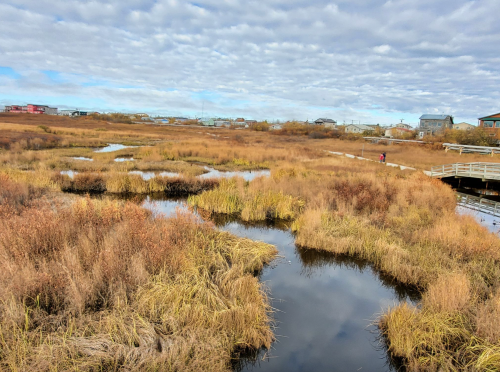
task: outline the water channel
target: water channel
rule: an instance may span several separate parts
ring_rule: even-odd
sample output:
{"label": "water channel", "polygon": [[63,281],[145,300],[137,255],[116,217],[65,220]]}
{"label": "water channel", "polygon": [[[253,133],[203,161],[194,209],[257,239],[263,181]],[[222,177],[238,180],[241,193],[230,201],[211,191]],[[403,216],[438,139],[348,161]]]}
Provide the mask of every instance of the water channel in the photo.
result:
{"label": "water channel", "polygon": [[[418,294],[398,286],[374,270],[368,263],[313,250],[306,250],[294,245],[294,236],[285,225],[252,225],[226,218],[214,219],[219,229],[230,232],[238,236],[266,242],[275,245],[279,251],[279,257],[260,274],[259,278],[269,288],[276,324],[275,332],[277,339],[270,350],[261,350],[255,355],[242,357],[233,368],[238,371],[370,371],[374,372],[393,370],[374,323],[384,310],[402,301],[418,301]],[[187,210],[185,199],[169,200],[147,196],[141,203],[156,214],[171,215],[177,210]]]}

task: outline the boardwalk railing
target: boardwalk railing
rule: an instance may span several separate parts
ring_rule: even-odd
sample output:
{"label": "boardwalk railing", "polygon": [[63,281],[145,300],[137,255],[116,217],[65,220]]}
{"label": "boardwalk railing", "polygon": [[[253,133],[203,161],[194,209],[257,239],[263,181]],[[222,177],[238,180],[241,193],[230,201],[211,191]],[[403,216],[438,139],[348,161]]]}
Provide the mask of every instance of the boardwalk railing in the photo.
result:
{"label": "boardwalk railing", "polygon": [[458,192],[456,192],[458,205],[477,211],[495,216],[500,217],[500,203],[498,202],[479,197]]}
{"label": "boardwalk railing", "polygon": [[492,147],[480,146],[464,145],[447,143],[443,143],[443,147],[445,147],[445,151],[447,152],[450,150],[455,150],[460,152],[460,154],[465,153],[472,153],[489,154],[492,156],[495,154],[500,154],[500,147]]}
{"label": "boardwalk railing", "polygon": [[431,177],[440,178],[457,176],[458,177],[464,177],[477,178],[485,180],[500,180],[500,163],[488,163],[479,162],[475,163],[459,163],[436,166],[431,168]]}

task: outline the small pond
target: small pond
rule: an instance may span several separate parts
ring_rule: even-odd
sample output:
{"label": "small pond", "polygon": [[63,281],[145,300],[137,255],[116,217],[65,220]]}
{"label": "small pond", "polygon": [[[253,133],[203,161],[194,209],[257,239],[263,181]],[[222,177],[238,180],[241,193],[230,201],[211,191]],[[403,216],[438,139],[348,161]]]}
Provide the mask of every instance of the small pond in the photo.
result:
{"label": "small pond", "polygon": [[212,178],[223,178],[242,177],[247,181],[251,181],[256,178],[261,176],[268,177],[271,175],[270,170],[265,170],[243,171],[220,171],[210,167],[204,165],[204,169],[208,171],[208,172],[198,177],[205,179]]}
{"label": "small pond", "polygon": [[118,157],[120,158],[115,158],[114,161],[116,162],[120,162],[135,161],[135,159],[131,157]]}
{"label": "small pond", "polygon": [[149,180],[157,176],[166,177],[178,177],[181,175],[178,173],[173,172],[169,172],[163,171],[165,172],[141,171],[130,171],[129,174],[134,174],[141,175],[144,180]]}
{"label": "small pond", "polygon": [[71,178],[74,178],[75,175],[79,173],[79,172],[71,170],[64,170],[66,171],[61,171],[60,174],[63,175],[67,175]]}
{"label": "small pond", "polygon": [[103,153],[112,152],[128,148],[141,147],[139,146],[127,146],[120,144],[109,144],[105,147],[94,150],[94,152],[99,153]]}
{"label": "small pond", "polygon": [[[383,311],[401,301],[418,301],[418,294],[392,283],[390,279],[383,277],[365,262],[313,250],[307,250],[295,246],[293,234],[285,227],[254,225],[223,218],[215,221],[219,228],[239,236],[266,242],[277,246],[280,256],[258,276],[269,289],[273,308],[277,309],[274,315],[277,325],[275,332],[277,339],[270,350],[262,350],[255,355],[241,358],[233,368],[238,371],[339,371],[388,371],[393,369],[388,359],[386,351],[378,339],[379,333],[373,323]],[[143,202],[143,206],[156,212],[171,216],[177,210],[187,210],[184,199],[170,200],[156,200],[148,195]]]}
{"label": "small pond", "polygon": [[84,157],[72,157],[71,159],[77,160],[88,161],[93,161],[93,159],[92,158]]}

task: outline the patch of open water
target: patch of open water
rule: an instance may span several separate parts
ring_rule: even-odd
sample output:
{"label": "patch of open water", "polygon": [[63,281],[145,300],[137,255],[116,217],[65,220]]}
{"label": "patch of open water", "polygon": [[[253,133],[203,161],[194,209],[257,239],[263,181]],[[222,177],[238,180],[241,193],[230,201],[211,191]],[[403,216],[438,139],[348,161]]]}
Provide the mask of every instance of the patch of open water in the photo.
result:
{"label": "patch of open water", "polygon": [[127,148],[131,148],[140,147],[142,146],[127,146],[120,144],[109,144],[105,147],[94,150],[94,152],[99,153],[103,153],[112,152],[120,150]]}
{"label": "patch of open water", "polygon": [[[262,177],[260,176],[269,177],[270,175],[270,170],[250,171],[240,171],[228,172],[218,171],[212,168],[205,167],[209,172],[199,176],[198,177],[202,179],[215,178],[229,178],[238,176],[243,178],[247,181],[251,181],[257,177]],[[149,180],[157,176],[168,177],[179,177],[182,175],[180,173],[161,171],[163,172],[145,171],[130,171],[129,174],[134,174],[141,175],[144,180]],[[68,174],[72,179],[74,175],[79,173],[76,171],[67,170],[59,172],[62,174]],[[135,159],[127,158],[118,158],[114,161],[129,161]]]}
{"label": "patch of open water", "polygon": [[92,158],[84,157],[72,157],[70,158],[76,160],[89,161],[93,161],[93,159]]}
{"label": "patch of open water", "polygon": [[270,170],[265,170],[243,171],[220,171],[210,167],[204,165],[204,169],[208,171],[208,172],[198,177],[203,179],[214,178],[230,178],[238,176],[243,178],[247,181],[251,181],[256,178],[261,176],[268,177],[270,176]]}
{"label": "patch of open water", "polygon": [[[275,331],[277,339],[270,350],[261,350],[255,355],[241,358],[234,368],[238,371],[330,371],[387,371],[392,370],[386,351],[379,341],[379,333],[373,323],[383,311],[401,301],[415,302],[420,298],[418,294],[395,284],[381,275],[365,262],[318,251],[305,249],[295,246],[294,237],[289,228],[251,225],[241,222],[222,219],[216,223],[220,229],[240,236],[273,244],[278,248],[280,256],[259,275],[260,280],[269,288],[273,306],[276,310],[274,316],[277,327]],[[158,214],[171,215],[178,209],[187,210],[185,199],[169,200],[156,200],[148,195],[142,205]]]}
{"label": "patch of open water", "polygon": [[129,174],[134,174],[141,175],[144,180],[149,180],[157,176],[168,177],[179,177],[180,175],[179,173],[169,172],[157,172],[149,171],[151,172],[145,171],[130,171]]}
{"label": "patch of open water", "polygon": [[63,175],[67,175],[72,179],[73,179],[75,175],[79,173],[79,172],[71,170],[64,170],[66,171],[61,171],[60,174]]}

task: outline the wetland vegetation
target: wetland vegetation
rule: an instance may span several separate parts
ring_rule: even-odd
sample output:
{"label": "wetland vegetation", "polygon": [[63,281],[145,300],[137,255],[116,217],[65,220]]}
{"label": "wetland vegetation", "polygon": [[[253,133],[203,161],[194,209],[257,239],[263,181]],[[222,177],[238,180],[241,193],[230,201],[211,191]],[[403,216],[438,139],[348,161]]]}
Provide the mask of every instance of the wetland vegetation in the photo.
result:
{"label": "wetland vegetation", "polygon": [[[286,220],[299,248],[364,260],[389,282],[418,291],[421,300],[401,303],[385,309],[376,321],[388,355],[411,371],[496,371],[500,362],[500,239],[469,216],[456,214],[456,199],[450,187],[417,171],[395,169],[375,163],[327,155],[326,150],[361,154],[362,142],[288,135],[274,136],[260,132],[222,130],[208,134],[192,128],[173,127],[163,128],[67,118],[18,118],[0,114],[0,242],[2,281],[0,288],[0,366],[7,370],[121,370],[231,370],[233,357],[244,350],[269,349],[275,337],[270,295],[256,276],[278,253],[272,245],[238,237],[218,229],[210,220],[222,214],[249,222]],[[445,163],[485,160],[481,156],[446,153],[438,146],[364,145],[364,156],[375,160],[378,152],[387,151],[390,161],[419,169]],[[62,191],[139,194],[189,195],[188,204],[208,221],[183,212],[173,217],[161,217],[135,203],[122,200],[95,199]],[[270,170],[248,181],[241,178],[201,179],[208,166],[220,171]],[[154,177],[147,180],[132,171],[175,172],[179,177]],[[136,146],[100,154],[93,150],[109,143]],[[73,179],[59,172],[70,170],[79,172]],[[123,157],[133,157],[135,161],[114,162]]]}

